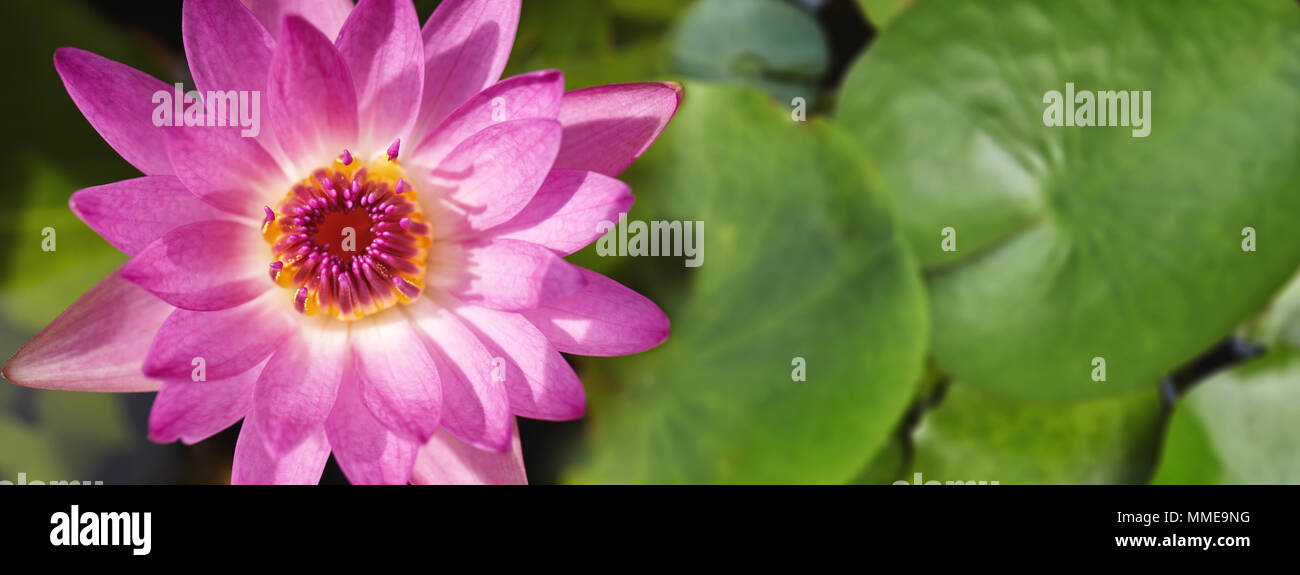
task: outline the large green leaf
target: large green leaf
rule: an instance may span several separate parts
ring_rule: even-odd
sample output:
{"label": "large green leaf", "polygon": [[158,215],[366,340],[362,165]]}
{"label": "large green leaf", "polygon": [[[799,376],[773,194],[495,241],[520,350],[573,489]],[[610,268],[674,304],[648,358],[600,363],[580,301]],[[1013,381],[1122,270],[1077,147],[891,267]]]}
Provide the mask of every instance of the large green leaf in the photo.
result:
{"label": "large green leaf", "polygon": [[691,77],[712,81],[743,84],[760,88],[786,104],[796,97],[802,97],[809,106],[814,102],[820,82],[829,64],[829,49],[818,24],[807,12],[780,0],[700,0],[682,17],[675,32],[673,56],[676,69]]}
{"label": "large green leaf", "polygon": [[852,481],[853,484],[866,485],[886,485],[894,483],[901,476],[908,457],[907,448],[901,437],[891,437],[866,467],[861,470]]}
{"label": "large green leaf", "polygon": [[[930,273],[934,357],[966,384],[1011,395],[1057,399],[1094,397],[1148,386],[1231,331],[1242,320],[1262,308],[1300,261],[1300,6],[1284,0],[1245,0],[1232,2],[974,0],[916,3],[854,66],[845,82],[838,119],[865,145],[897,200],[904,234]],[[1151,132],[1135,138],[1131,127],[1045,127],[1045,92],[1066,90],[1067,81],[1083,91],[1140,90],[1152,92]],[[1258,252],[1242,251],[1243,228],[1256,230]],[[1106,360],[1106,381],[1092,382],[1093,358]],[[956,251],[941,250],[945,227],[956,231]]]}
{"label": "large green leaf", "polygon": [[1256,343],[1271,347],[1280,346],[1300,350],[1300,276],[1292,280],[1271,303],[1268,309],[1251,323],[1246,331],[1246,336]]}
{"label": "large green leaf", "polygon": [[1146,482],[1152,467],[1161,431],[1161,401],[1154,387],[1110,398],[1072,403],[1044,402],[1012,399],[991,395],[958,383],[950,386],[940,406],[927,414],[915,432],[912,472],[920,472],[925,480],[998,481],[1002,484],[1105,484]]}
{"label": "large green leaf", "polygon": [[[658,195],[670,218],[705,222],[703,266],[692,270],[685,303],[667,308],[675,329],[665,346],[643,355],[594,363],[598,368],[616,373],[617,385],[602,385],[584,372],[593,394],[588,460],[568,478],[580,482],[717,483],[844,482],[853,478],[883,445],[905,410],[921,371],[928,320],[916,265],[901,247],[887,199],[872,185],[847,136],[817,122],[805,126],[791,121],[789,111],[749,88],[687,85],[685,103],[666,135],[673,157],[662,164],[661,179],[648,193]],[[791,381],[794,357],[806,360],[807,381]],[[655,258],[680,267],[680,259]]]}
{"label": "large green leaf", "polygon": [[1191,390],[1177,405],[1170,423],[1160,464],[1153,482],[1163,484],[1300,484],[1300,385],[1300,353],[1288,350],[1277,350],[1264,357],[1214,376]]}

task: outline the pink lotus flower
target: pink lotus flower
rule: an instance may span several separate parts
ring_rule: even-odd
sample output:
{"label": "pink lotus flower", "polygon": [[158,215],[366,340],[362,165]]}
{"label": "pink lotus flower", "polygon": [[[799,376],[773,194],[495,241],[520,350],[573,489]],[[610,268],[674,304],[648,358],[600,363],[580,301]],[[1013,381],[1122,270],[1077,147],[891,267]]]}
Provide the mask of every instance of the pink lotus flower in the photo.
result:
{"label": "pink lotus flower", "polygon": [[8,380],[38,388],[110,392],[157,391],[148,429],[152,440],[198,442],[244,419],[233,462],[233,483],[317,483],[331,452],[353,483],[510,483],[526,481],[514,416],[560,421],[582,416],[586,401],[580,381],[560,353],[603,356],[637,353],[665,341],[670,322],[651,301],[607,278],[561,259],[597,239],[597,224],[629,209],[633,195],[616,177],[658,137],[679,106],[680,86],[660,83],[602,86],[565,93],[560,71],[541,71],[500,80],[518,24],[520,0],[445,0],[422,28],[409,0],[258,0],[185,0],[182,27],[186,53],[197,90],[260,92],[267,121],[256,137],[241,137],[240,127],[156,127],[154,94],[172,87],[130,67],[75,48],[59,49],[53,61],[73,101],[108,144],[146,176],[78,191],[70,201],[74,213],[131,259],[70,307],[4,365]]}

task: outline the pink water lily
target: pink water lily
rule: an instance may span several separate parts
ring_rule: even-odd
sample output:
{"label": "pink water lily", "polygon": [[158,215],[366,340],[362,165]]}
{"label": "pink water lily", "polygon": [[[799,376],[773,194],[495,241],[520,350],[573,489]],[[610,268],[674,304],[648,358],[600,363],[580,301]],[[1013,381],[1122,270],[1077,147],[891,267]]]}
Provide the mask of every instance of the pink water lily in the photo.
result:
{"label": "pink water lily", "polygon": [[131,259],[89,291],[5,364],[5,378],[37,388],[111,392],[157,391],[148,430],[155,442],[198,442],[242,420],[231,477],[233,483],[316,483],[331,453],[353,483],[524,483],[525,479],[515,416],[558,421],[583,415],[584,388],[561,353],[603,356],[636,353],[664,342],[670,322],[651,301],[612,280],[562,259],[597,239],[597,224],[629,209],[633,195],[616,177],[656,140],[680,104],[681,87],[666,82],[602,86],[565,92],[562,73],[548,69],[500,80],[518,24],[520,0],[445,0],[422,28],[410,0],[325,0],[185,0],[182,27],[185,51],[199,93],[238,91],[261,94],[263,126],[255,137],[244,137],[239,126],[156,126],[154,94],[173,87],[130,67],[75,48],[58,49],[53,61],[73,101],[106,142],[145,176],[77,191],[69,203],[82,220]]}

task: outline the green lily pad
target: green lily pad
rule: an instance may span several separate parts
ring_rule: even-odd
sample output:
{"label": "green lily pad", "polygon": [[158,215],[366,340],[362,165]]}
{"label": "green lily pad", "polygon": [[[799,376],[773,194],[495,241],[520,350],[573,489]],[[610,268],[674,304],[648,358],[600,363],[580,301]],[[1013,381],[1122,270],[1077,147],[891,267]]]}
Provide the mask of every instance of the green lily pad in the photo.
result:
{"label": "green lily pad", "polygon": [[1001,484],[1126,484],[1143,483],[1148,479],[1159,444],[1161,425],[1161,402],[1155,387],[1105,399],[1068,403],[1012,399],[991,395],[959,383],[950,386],[941,404],[926,415],[914,433],[914,458],[910,471],[921,474],[925,481],[997,481]]}
{"label": "green lily pad", "polygon": [[868,465],[857,474],[851,483],[859,485],[889,485],[900,479],[907,459],[907,449],[901,438],[891,438]]}
{"label": "green lily pad", "polygon": [[1273,301],[1265,312],[1247,327],[1245,335],[1250,341],[1270,347],[1277,346],[1300,350],[1300,276],[1290,282]]}
{"label": "green lily pad", "polygon": [[1300,353],[1289,350],[1278,350],[1263,357],[1214,376],[1195,387],[1177,404],[1167,432],[1163,453],[1153,483],[1162,484],[1300,484],[1300,385]]}
{"label": "green lily pad", "polygon": [[[678,219],[705,222],[703,265],[688,271],[691,282],[683,304],[666,308],[675,330],[665,345],[641,355],[594,362],[617,376],[615,385],[592,386],[589,447],[585,463],[567,477],[576,482],[657,483],[838,483],[849,481],[874,458],[904,413],[921,373],[928,322],[917,268],[898,238],[887,198],[879,193],[858,160],[847,137],[823,123],[795,124],[787,111],[753,89],[690,84],[684,104],[666,135],[675,158],[663,164],[663,179],[652,190]],[[792,381],[795,357],[805,360],[806,381]]]}
{"label": "green lily pad", "polygon": [[[845,82],[837,118],[862,142],[897,201],[904,234],[928,273],[934,322],[933,354],[942,366],[966,384],[1007,395],[1044,399],[1084,399],[1146,387],[1210,346],[1264,306],[1300,263],[1300,6],[1286,1],[1245,0],[1236,2],[974,0],[956,3],[918,2],[853,67]],[[1046,93],[1067,90],[1067,83],[1088,91],[1137,90],[1151,93],[1150,134],[1136,138],[1133,127],[1046,127]],[[1243,251],[1243,229],[1256,231],[1256,251]],[[1096,358],[1106,361],[1105,381],[1093,381]],[[955,239],[955,251],[944,251],[944,236]]]}
{"label": "green lily pad", "polygon": [[688,10],[678,24],[673,51],[674,66],[687,76],[705,80],[755,86],[788,105],[796,97],[803,97],[808,107],[814,103],[821,80],[829,64],[829,48],[818,24],[810,14],[781,0],[701,0]]}

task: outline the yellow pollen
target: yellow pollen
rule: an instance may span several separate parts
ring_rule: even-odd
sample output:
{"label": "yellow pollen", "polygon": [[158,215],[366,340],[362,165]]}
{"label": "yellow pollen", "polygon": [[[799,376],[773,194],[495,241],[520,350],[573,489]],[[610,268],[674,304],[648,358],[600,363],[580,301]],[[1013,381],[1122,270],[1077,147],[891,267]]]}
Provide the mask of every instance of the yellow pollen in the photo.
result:
{"label": "yellow pollen", "polygon": [[270,265],[271,280],[290,291],[290,301],[299,312],[309,316],[323,312],[342,320],[354,320],[418,298],[424,287],[425,263],[433,234],[421,211],[415,190],[405,178],[400,162],[381,157],[366,164],[346,153],[330,165],[313,171],[310,176],[294,184],[277,207],[269,212],[262,231],[274,258]]}

